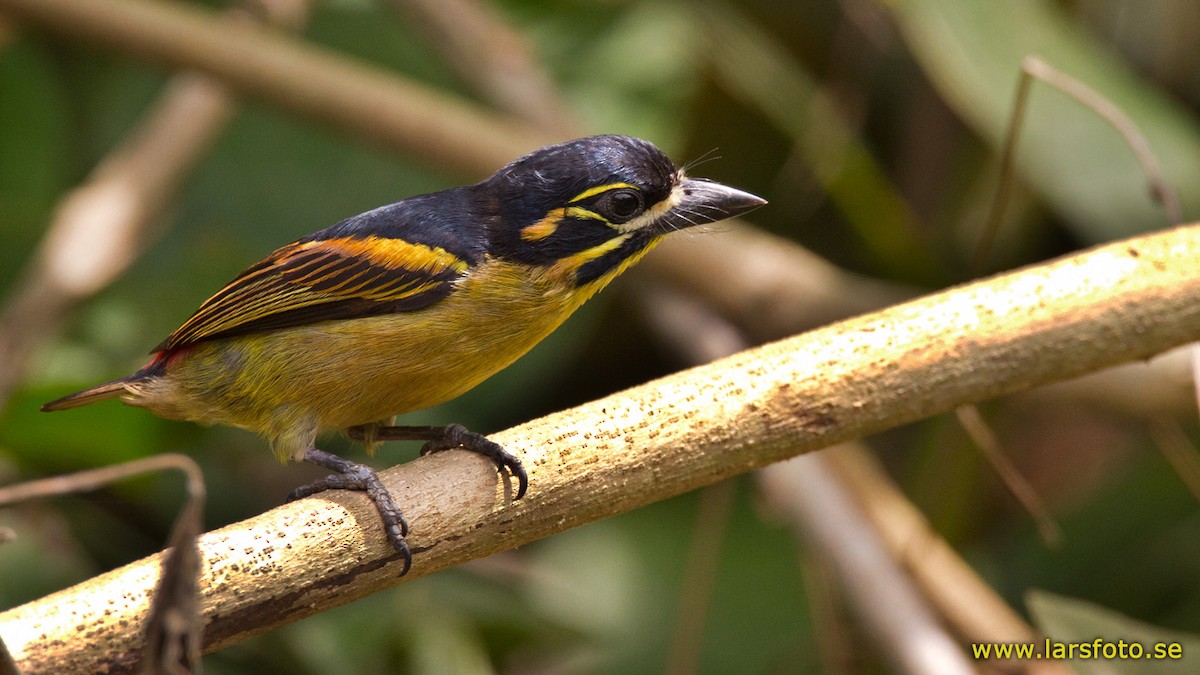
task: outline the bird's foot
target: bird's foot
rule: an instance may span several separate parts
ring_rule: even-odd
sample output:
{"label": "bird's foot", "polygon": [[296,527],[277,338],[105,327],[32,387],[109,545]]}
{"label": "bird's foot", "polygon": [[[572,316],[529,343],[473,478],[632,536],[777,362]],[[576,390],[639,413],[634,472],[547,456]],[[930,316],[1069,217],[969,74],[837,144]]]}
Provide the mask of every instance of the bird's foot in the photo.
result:
{"label": "bird's foot", "polygon": [[427,440],[421,450],[423,455],[461,447],[466,450],[479,454],[491,460],[502,474],[506,472],[517,480],[518,486],[514,499],[521,499],[528,489],[528,477],[521,461],[498,444],[478,433],[470,431],[458,423],[442,427],[430,426],[365,426],[353,427],[347,430],[349,437],[358,440],[384,441],[397,440]]}
{"label": "bird's foot", "polygon": [[353,462],[315,448],[308,448],[305,453],[304,460],[335,472],[336,473],[294,490],[288,496],[288,501],[294,501],[327,490],[339,489],[365,492],[375,505],[383,523],[387,537],[404,562],[401,576],[407,573],[412,564],[412,555],[405,538],[408,532],[408,525],[400,510],[395,504],[390,494],[379,478],[375,470],[365,465]]}

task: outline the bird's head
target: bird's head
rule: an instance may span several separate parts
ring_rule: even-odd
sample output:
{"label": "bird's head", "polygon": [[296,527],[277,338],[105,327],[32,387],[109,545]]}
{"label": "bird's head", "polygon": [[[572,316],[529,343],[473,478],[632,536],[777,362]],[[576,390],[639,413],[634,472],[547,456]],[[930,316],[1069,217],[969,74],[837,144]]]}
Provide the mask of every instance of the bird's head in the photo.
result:
{"label": "bird's head", "polygon": [[479,185],[492,202],[490,212],[497,214],[488,225],[492,254],[518,263],[555,268],[579,285],[588,284],[629,263],[670,232],[739,215],[767,203],[757,196],[707,180],[688,178],[662,151],[647,141],[620,135],[592,136],[542,148],[511,163]]}

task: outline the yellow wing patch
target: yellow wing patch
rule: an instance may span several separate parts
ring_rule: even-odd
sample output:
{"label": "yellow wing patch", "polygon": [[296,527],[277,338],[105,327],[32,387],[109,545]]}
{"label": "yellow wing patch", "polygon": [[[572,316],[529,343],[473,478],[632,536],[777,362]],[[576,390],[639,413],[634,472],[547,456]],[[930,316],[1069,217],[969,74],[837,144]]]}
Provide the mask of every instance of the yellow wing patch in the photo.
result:
{"label": "yellow wing patch", "polygon": [[439,247],[433,247],[393,238],[382,238],[374,235],[360,238],[350,237],[311,242],[300,245],[305,249],[337,247],[347,254],[368,257],[372,263],[394,269],[403,268],[413,270],[420,269],[432,272],[451,270],[461,273],[466,271],[468,264],[456,256]]}
{"label": "yellow wing patch", "polygon": [[283,247],[248,269],[203,303],[197,312],[155,350],[176,348],[202,340],[301,325],[332,319],[344,319],[418,309],[443,298],[452,291],[452,281],[467,271],[470,264],[444,249],[398,239],[367,236],[300,242]]}

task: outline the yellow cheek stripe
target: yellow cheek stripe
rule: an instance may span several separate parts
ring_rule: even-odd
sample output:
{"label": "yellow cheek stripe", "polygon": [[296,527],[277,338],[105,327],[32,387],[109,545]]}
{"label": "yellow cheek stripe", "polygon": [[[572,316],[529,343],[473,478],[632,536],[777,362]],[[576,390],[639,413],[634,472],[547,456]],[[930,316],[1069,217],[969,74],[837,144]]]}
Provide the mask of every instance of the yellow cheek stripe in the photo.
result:
{"label": "yellow cheek stripe", "polygon": [[656,237],[643,248],[623,260],[616,266],[595,280],[581,287],[579,292],[589,297],[593,294],[606,286],[614,279],[640,260],[661,241],[663,237]]}
{"label": "yellow cheek stripe", "polygon": [[570,200],[569,203],[574,203],[583,200],[601,193],[616,189],[625,188],[629,188],[639,190],[636,186],[623,182],[618,182],[590,188],[579,194]]}
{"label": "yellow cheek stripe", "polygon": [[617,248],[627,240],[632,235],[624,234],[605,241],[601,244],[584,250],[563,258],[556,262],[547,269],[547,276],[556,280],[563,280],[576,271],[587,262],[596,259]]}

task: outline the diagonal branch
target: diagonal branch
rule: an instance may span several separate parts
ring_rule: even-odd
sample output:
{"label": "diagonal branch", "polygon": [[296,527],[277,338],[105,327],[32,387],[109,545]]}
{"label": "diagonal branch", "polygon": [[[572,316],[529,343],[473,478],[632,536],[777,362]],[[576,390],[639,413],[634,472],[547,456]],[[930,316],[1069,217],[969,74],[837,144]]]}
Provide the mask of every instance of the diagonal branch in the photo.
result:
{"label": "diagonal branch", "polygon": [[[1171,347],[1200,338],[1200,277],[1194,270],[1200,255],[1200,223],[1127,240],[944,292],[744,352],[498,433],[494,439],[522,454],[533,486],[525,500],[510,504],[488,461],[461,451],[436,454],[381,473],[386,484],[407,508],[416,560],[407,580],[619,513],[792,456],[941,413],[955,407],[1127,361],[1148,358]],[[359,494],[333,493],[292,503],[205,535],[199,543],[204,560],[201,583],[206,649],[210,651],[399,583],[398,568],[369,501]],[[134,668],[147,601],[159,567],[156,555],[0,615],[0,632],[23,672],[88,672]]]}

